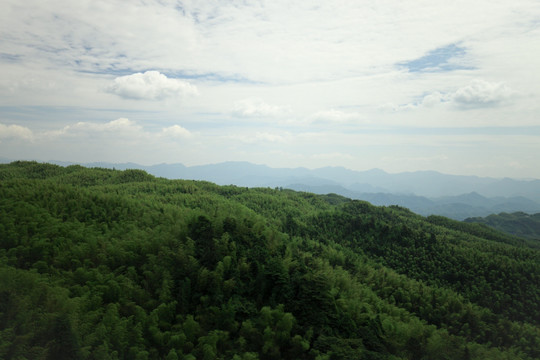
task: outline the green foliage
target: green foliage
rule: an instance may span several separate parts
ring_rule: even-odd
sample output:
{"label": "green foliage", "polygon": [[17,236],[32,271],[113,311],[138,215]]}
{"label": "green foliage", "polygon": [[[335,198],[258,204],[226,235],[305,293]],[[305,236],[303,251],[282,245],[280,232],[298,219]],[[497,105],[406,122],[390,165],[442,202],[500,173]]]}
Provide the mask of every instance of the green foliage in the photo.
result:
{"label": "green foliage", "polygon": [[280,189],[251,189],[191,181],[158,179],[138,170],[117,171],[76,166],[62,167],[32,162],[18,162],[0,167],[0,359],[422,359],[540,359],[540,250],[522,241],[480,225],[461,223],[438,217],[422,218],[401,207],[377,207],[331,194],[323,196]]}
{"label": "green foliage", "polygon": [[538,241],[532,242],[536,247],[540,247],[539,239],[540,241],[540,213],[534,214],[528,214],[521,212],[516,212],[514,213],[501,213],[497,215],[493,214],[483,218],[478,217],[465,219],[464,221],[468,223],[476,223],[488,226],[502,232],[513,235]]}

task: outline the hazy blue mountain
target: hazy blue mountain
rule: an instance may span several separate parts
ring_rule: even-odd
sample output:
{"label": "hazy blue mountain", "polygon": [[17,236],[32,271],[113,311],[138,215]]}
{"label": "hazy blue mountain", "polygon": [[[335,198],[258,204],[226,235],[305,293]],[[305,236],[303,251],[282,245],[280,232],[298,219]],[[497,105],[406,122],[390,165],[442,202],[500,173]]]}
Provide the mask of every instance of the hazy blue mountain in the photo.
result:
{"label": "hazy blue mountain", "polygon": [[336,193],[353,199],[364,200],[376,205],[383,206],[398,205],[407,208],[416,213],[426,216],[435,214],[444,216],[458,220],[462,220],[469,217],[482,216],[502,212],[510,212],[521,211],[531,213],[540,211],[540,204],[523,197],[505,198],[503,197],[491,198],[484,197],[475,192],[456,196],[450,196],[438,198],[429,198],[421,196],[401,194],[383,193],[358,193],[339,185],[311,186],[304,184],[291,184],[288,188],[299,191],[305,191],[320,194]]}
{"label": "hazy blue mountain", "polygon": [[437,198],[437,202],[440,204],[444,204],[459,203],[467,204],[471,206],[484,206],[494,204],[494,199],[489,199],[473,191],[467,194],[463,194],[455,196],[448,196]]}
{"label": "hazy blue mountain", "polygon": [[[540,212],[540,180],[518,180],[506,178],[500,179],[483,177],[448,175],[432,171],[407,172],[395,174],[390,174],[377,168],[365,171],[355,171],[340,167],[325,167],[317,169],[297,168],[271,168],[265,165],[258,165],[247,162],[228,162],[188,167],[182,164],[160,164],[148,166],[131,163],[111,164],[113,163],[96,163],[82,164],[88,167],[100,167],[121,169],[142,169],[155,176],[173,179],[205,180],[221,185],[233,184],[238,186],[255,187],[280,187],[320,194],[334,193],[354,199],[366,200],[375,205],[399,205],[422,215],[441,215],[460,220],[470,217],[482,217],[493,213],[522,211],[529,213]],[[64,162],[53,162],[65,166],[71,164]]]}
{"label": "hazy blue mountain", "polygon": [[484,208],[486,215],[501,212],[511,212],[520,211],[532,213],[538,211],[540,205],[539,203],[522,196],[508,197],[504,197],[498,196],[489,198],[474,192],[467,194],[463,194],[458,196],[448,197],[442,197],[433,200],[439,205],[442,206],[452,204],[457,204],[466,205],[472,208]]}
{"label": "hazy blue mountain", "polygon": [[540,210],[540,204],[531,200],[521,197],[504,198],[506,197],[489,198],[482,196],[475,192],[472,193],[438,198],[429,198],[414,196],[387,196],[386,203],[382,203],[380,196],[373,199],[364,195],[361,199],[366,200],[378,205],[389,205],[392,203],[405,207],[419,214],[427,216],[433,214],[440,215],[460,220],[473,216],[486,216],[493,213],[522,211],[532,213],[536,212]]}
{"label": "hazy blue mountain", "polygon": [[367,183],[354,183],[350,185],[349,184],[348,188],[356,192],[361,193],[388,193],[389,191],[387,189]]}
{"label": "hazy blue mountain", "polygon": [[504,178],[497,181],[497,182],[488,184],[482,189],[481,194],[489,197],[498,196],[523,196],[532,199],[536,201],[540,201],[540,180],[525,180],[521,181],[508,178]]}
{"label": "hazy blue mountain", "polygon": [[408,195],[385,193],[366,193],[358,195],[358,199],[365,200],[375,205],[387,206],[392,205],[397,205],[408,208],[417,213],[421,213],[421,209],[432,207],[434,205],[434,201],[425,197],[413,195]]}
{"label": "hazy blue mountain", "polygon": [[304,183],[295,183],[283,186],[283,187],[297,191],[311,192],[317,194],[337,194],[353,199],[359,199],[360,194],[356,192],[346,188],[340,185],[331,185],[327,184],[319,185],[312,185]]}

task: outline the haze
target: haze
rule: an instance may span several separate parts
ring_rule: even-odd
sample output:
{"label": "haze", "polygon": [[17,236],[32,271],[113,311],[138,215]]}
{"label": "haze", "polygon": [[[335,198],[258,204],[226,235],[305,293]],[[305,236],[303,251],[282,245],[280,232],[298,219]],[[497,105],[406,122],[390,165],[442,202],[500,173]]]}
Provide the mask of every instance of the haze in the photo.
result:
{"label": "haze", "polygon": [[538,63],[540,56],[540,2],[535,0],[499,1],[306,1],[95,1],[25,1],[3,0],[0,4],[0,156],[4,158],[88,162],[180,163],[193,165],[231,161],[245,161],[277,167],[305,167],[342,166],[355,170],[379,168],[389,172],[432,170],[452,174],[528,178],[540,178],[540,95]]}

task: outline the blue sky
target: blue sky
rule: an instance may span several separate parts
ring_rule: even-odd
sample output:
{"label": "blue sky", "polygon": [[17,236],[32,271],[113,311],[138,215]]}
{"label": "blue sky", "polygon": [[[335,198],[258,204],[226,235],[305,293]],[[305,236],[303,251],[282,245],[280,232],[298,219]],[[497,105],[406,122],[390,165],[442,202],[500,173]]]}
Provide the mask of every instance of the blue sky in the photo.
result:
{"label": "blue sky", "polygon": [[473,68],[467,66],[460,61],[466,57],[466,49],[455,44],[450,44],[430,51],[419,58],[403,62],[401,65],[410,73],[421,72],[449,72],[457,70],[463,70],[468,69],[473,70]]}
{"label": "blue sky", "polygon": [[380,168],[390,172],[434,170],[446,173],[502,177],[540,178],[537,156],[540,152],[540,95],[538,63],[540,53],[540,3],[535,0],[455,2],[433,1],[264,1],[76,1],[54,0],[45,2],[5,0],[0,3],[0,158],[85,162],[102,161],[115,162],[207,164],[233,160],[246,161],[277,167],[305,167],[342,166],[357,170]]}

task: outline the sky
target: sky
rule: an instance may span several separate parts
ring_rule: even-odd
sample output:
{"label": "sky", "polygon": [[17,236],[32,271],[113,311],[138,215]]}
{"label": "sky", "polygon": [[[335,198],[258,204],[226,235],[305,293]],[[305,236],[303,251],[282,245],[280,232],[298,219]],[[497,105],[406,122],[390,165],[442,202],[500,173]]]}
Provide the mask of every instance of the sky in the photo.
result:
{"label": "sky", "polygon": [[242,160],[274,167],[307,167],[342,166],[353,170],[382,169],[390,173],[424,170],[433,170],[449,174],[540,179],[540,2],[536,0],[443,1],[437,0],[326,1],[264,0],[257,1],[93,0],[1,0],[0,5],[0,158],[50,161],[136,163],[142,164],[181,163],[189,166]]}

